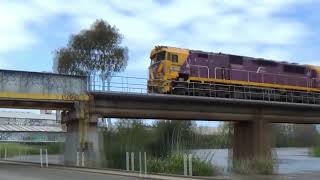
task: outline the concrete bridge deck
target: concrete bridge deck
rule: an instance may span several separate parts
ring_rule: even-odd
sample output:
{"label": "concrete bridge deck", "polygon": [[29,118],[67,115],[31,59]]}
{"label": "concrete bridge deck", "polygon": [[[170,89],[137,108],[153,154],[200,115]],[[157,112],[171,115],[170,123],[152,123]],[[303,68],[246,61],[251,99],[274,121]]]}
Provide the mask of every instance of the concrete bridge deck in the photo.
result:
{"label": "concrete bridge deck", "polygon": [[213,98],[189,96],[152,94],[126,93],[118,92],[90,92],[91,96],[94,98],[90,105],[90,112],[104,117],[125,118],[141,118],[158,119],[191,120],[227,121],[253,121],[257,120],[266,121],[270,123],[320,123],[320,105],[302,104],[265,101],[232,99],[224,98]]}

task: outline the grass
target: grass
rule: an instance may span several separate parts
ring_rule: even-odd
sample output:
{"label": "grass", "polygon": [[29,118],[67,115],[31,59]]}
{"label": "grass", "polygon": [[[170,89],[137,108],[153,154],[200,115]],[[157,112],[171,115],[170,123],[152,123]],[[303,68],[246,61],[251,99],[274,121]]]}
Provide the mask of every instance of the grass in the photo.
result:
{"label": "grass", "polygon": [[40,152],[40,148],[49,150],[48,151],[48,154],[58,154],[62,152],[63,148],[63,143],[59,143],[41,144],[30,144],[12,143],[0,143],[0,156],[2,159],[5,155],[5,150],[8,158],[9,157],[18,156],[19,154],[23,155],[24,154],[32,155],[39,154]]}
{"label": "grass", "polygon": [[235,173],[244,174],[260,174],[267,175],[274,174],[274,172],[275,162],[272,160],[253,160],[247,159],[245,160],[234,160],[233,163],[233,170]]}
{"label": "grass", "polygon": [[311,148],[310,153],[312,156],[316,157],[320,157],[320,146],[315,146]]}
{"label": "grass", "polygon": [[[169,156],[170,157],[156,159],[152,159],[148,161],[148,171],[155,173],[177,174],[182,175],[184,174],[184,161],[183,154],[181,153],[177,153]],[[201,160],[197,158],[193,158],[192,163],[192,172],[193,176],[212,176],[217,175],[218,171],[216,167],[215,167],[211,164]]]}

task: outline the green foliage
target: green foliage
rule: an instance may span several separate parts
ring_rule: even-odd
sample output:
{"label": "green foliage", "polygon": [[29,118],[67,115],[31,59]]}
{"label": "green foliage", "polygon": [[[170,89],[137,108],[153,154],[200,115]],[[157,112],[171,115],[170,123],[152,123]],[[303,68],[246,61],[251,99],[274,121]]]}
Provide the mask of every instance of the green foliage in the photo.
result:
{"label": "green foliage", "polygon": [[319,137],[315,125],[305,124],[304,125],[300,124],[274,124],[272,128],[272,137],[275,147],[310,147],[316,145],[318,141]]}
{"label": "green foliage", "polygon": [[315,146],[311,148],[310,153],[312,156],[316,157],[320,157],[320,146]]}
{"label": "green foliage", "polygon": [[213,134],[195,134],[194,132],[193,137],[194,139],[192,143],[192,149],[208,149],[219,148],[217,149],[224,148],[230,148],[231,146],[231,141],[230,135],[231,137],[233,129],[231,123],[227,123],[225,122],[221,124],[220,124],[217,130],[218,130],[218,132]]}
{"label": "green foliage", "polygon": [[146,147],[150,144],[150,140],[151,136],[150,132],[145,129],[142,121],[136,120],[119,120],[116,125],[114,129],[103,128],[102,133],[104,141],[105,150],[105,154],[106,160],[104,166],[114,168],[125,169],[126,165],[126,161],[125,156],[126,152],[133,152],[146,151]]}
{"label": "green foliage", "polygon": [[170,155],[171,152],[185,150],[183,149],[191,147],[193,134],[191,129],[192,127],[192,122],[190,121],[157,121],[153,127],[152,135],[153,139],[152,142],[149,147],[150,151],[152,152],[154,156],[163,157]]}
{"label": "green foliage", "polygon": [[56,50],[55,55],[55,59],[54,70],[64,74],[83,75],[87,75],[94,72],[101,73],[105,77],[109,77],[115,72],[120,72],[124,70],[127,64],[128,56],[128,51],[126,47],[120,46],[122,40],[122,36],[119,31],[115,26],[112,26],[105,21],[101,20],[96,20],[96,22],[92,25],[90,29],[83,30],[78,34],[72,35],[69,40],[68,45],[69,46]]}
{"label": "green foliage", "polygon": [[59,154],[63,152],[63,148],[64,144],[63,143],[59,143],[41,144],[31,144],[11,143],[0,143],[0,156],[2,159],[5,155],[5,148],[7,151],[7,157],[18,156],[19,154],[38,155],[40,152],[40,148],[44,149],[48,149],[48,154]]}
{"label": "green foliage", "polygon": [[[183,154],[181,153],[174,153],[169,156],[164,158],[156,158],[149,160],[148,161],[148,168],[150,172],[156,173],[177,174],[183,175],[184,171],[184,161]],[[199,159],[195,158],[193,158],[192,163],[193,171],[193,175],[196,176],[212,176],[217,174],[217,168],[214,167],[210,164]]]}
{"label": "green foliage", "polygon": [[247,159],[243,160],[233,160],[233,171],[240,174],[262,174],[267,175],[274,174],[274,171],[275,163],[273,160],[269,160],[263,159],[265,160],[258,160]]}
{"label": "green foliage", "polygon": [[210,176],[217,175],[218,173],[218,168],[213,166],[213,165],[207,162],[203,161],[199,160],[201,159],[196,158],[192,160],[193,168],[193,175],[196,176]]}
{"label": "green foliage", "polygon": [[193,144],[192,145],[192,149],[217,149],[230,148],[230,140],[229,136],[227,136],[220,134],[201,135],[199,135],[195,134],[194,137],[195,139]]}
{"label": "green foliage", "polygon": [[[106,160],[104,166],[110,168],[126,169],[126,152],[135,152],[136,164],[138,161],[138,156],[137,152],[147,152],[148,158],[148,171],[158,173],[183,174],[183,157],[181,153],[190,148],[194,142],[194,136],[192,129],[193,124],[189,121],[160,121],[155,123],[152,127],[146,125],[140,120],[129,120],[121,119],[111,129],[103,128],[101,132],[104,138],[105,154]],[[203,175],[207,176],[216,174],[216,169],[209,164],[198,159],[194,159],[193,162],[194,166],[193,167],[195,175]],[[138,163],[135,167],[139,167]]]}

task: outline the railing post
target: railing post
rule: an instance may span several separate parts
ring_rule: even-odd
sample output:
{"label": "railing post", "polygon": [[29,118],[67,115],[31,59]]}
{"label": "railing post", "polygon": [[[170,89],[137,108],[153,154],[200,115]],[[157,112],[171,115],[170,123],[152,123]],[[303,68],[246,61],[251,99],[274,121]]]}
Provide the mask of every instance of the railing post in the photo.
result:
{"label": "railing post", "polygon": [[76,152],[76,166],[78,166],[79,168],[80,164],[80,152]]}
{"label": "railing post", "polygon": [[131,152],[131,166],[133,172],[135,170],[134,165],[134,152]]}
{"label": "railing post", "polygon": [[43,162],[42,153],[42,149],[40,147],[40,161],[41,169],[43,166]]}
{"label": "railing post", "polygon": [[82,152],[81,155],[81,166],[84,167],[85,165],[85,159],[84,152]]}
{"label": "railing post", "polygon": [[184,176],[187,176],[187,156],[185,153],[183,157],[184,157]]}
{"label": "railing post", "polygon": [[126,170],[129,171],[130,171],[130,166],[129,168],[130,161],[129,163],[130,159],[129,152],[126,152]]}
{"label": "railing post", "polygon": [[145,169],[144,170],[146,176],[147,173],[147,159],[146,152],[144,152],[144,165]]}
{"label": "railing post", "polygon": [[5,147],[4,159],[7,160],[7,147]]}
{"label": "railing post", "polygon": [[216,67],[214,71],[216,72],[214,72],[215,76],[214,78],[217,79],[217,69]]}
{"label": "railing post", "polygon": [[189,154],[189,176],[192,176],[192,154]]}
{"label": "railing post", "polygon": [[140,151],[139,153],[139,173],[141,176],[142,172],[142,155]]}
{"label": "railing post", "polygon": [[48,151],[49,150],[45,149],[46,157],[46,167],[48,167]]}

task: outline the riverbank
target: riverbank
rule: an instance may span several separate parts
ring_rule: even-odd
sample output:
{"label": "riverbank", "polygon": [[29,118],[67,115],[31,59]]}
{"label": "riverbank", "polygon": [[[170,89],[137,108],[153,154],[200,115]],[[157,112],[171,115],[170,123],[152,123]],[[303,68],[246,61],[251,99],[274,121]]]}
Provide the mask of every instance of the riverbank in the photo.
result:
{"label": "riverbank", "polygon": [[[276,148],[272,151],[274,159],[277,163],[276,173],[281,174],[288,174],[303,173],[311,171],[320,171],[320,158],[316,157],[310,156],[310,148]],[[217,165],[220,170],[225,174],[229,174],[229,164],[232,163],[228,157],[229,152],[228,149],[199,149],[192,151],[195,156],[201,158],[199,159],[205,160],[215,165]],[[212,159],[211,157],[212,154]]]}

